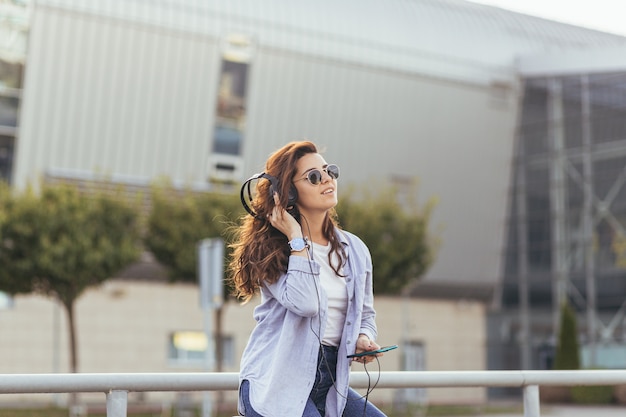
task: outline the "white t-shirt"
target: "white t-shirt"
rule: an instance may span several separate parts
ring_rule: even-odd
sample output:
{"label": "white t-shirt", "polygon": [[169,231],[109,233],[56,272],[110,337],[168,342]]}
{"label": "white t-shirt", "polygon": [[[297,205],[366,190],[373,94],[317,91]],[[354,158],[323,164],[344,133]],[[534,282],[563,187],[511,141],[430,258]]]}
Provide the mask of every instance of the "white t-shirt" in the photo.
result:
{"label": "white t-shirt", "polygon": [[[347,292],[345,278],[337,275],[330,265],[328,255],[331,249],[330,243],[325,246],[317,244],[313,244],[313,253],[314,259],[320,264],[320,282],[326,293],[328,298],[328,311],[327,322],[325,332],[322,338],[322,343],[331,346],[338,346],[341,340],[342,334],[347,308]],[[337,265],[339,257],[333,253],[333,263]],[[339,273],[343,274],[342,268]]]}

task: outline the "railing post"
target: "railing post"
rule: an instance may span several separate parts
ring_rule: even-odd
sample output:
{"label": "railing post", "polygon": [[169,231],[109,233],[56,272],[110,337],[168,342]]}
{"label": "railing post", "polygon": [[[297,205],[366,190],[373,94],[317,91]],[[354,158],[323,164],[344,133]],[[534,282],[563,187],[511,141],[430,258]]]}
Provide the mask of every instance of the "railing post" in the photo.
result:
{"label": "railing post", "polygon": [[128,392],[123,390],[112,390],[107,393],[106,400],[106,407],[107,417],[127,417],[127,408]]}
{"label": "railing post", "polygon": [[523,387],[523,397],[524,417],[540,417],[540,410],[539,389],[539,385],[529,385]]}

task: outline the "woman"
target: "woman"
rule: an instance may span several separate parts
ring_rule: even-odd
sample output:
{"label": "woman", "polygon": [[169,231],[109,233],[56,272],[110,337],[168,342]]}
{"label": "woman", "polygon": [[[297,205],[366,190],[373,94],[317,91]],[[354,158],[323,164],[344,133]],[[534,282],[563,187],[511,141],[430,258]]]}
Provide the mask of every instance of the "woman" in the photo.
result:
{"label": "woman", "polygon": [[259,291],[262,300],[253,313],[257,322],[241,359],[239,411],[241,415],[271,417],[318,416],[385,416],[378,409],[348,386],[350,361],[355,360],[366,364],[382,354],[369,355],[356,359],[348,359],[347,355],[381,348],[375,341],[377,334],[373,301],[371,257],[366,246],[359,238],[339,228],[336,219],[338,166],[327,164],[313,143],[306,141],[289,143],[271,155],[266,164],[266,171],[258,176],[256,197],[251,203],[253,216],[247,216],[238,232],[238,241],[233,245],[234,253],[231,268],[235,295],[247,302]]}

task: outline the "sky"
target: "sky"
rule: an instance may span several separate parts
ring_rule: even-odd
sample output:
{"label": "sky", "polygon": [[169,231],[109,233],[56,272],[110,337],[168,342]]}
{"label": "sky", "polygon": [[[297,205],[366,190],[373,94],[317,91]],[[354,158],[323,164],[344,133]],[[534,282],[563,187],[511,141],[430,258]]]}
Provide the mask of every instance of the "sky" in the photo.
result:
{"label": "sky", "polygon": [[469,0],[476,3],[487,4],[514,11],[589,28],[626,36],[626,25],[624,17],[626,16],[626,1],[622,0]]}

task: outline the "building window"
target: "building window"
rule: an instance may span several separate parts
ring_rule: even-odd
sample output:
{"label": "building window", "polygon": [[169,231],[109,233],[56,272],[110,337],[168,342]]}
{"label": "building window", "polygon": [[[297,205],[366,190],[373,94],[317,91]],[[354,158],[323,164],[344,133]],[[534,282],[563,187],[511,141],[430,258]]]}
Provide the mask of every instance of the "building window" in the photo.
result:
{"label": "building window", "polygon": [[4,292],[0,291],[0,310],[7,309],[9,309],[13,307],[13,298],[8,294]]}
{"label": "building window", "polygon": [[213,145],[213,153],[232,155],[240,155],[245,128],[247,79],[248,73],[248,63],[244,62],[236,62],[225,58],[222,63],[218,93],[218,101],[216,113],[216,121],[214,130]]}
{"label": "building window", "polygon": [[2,135],[0,133],[0,181],[6,181],[7,183],[11,183],[11,177],[13,160],[14,150],[14,136]]}
{"label": "building window", "polygon": [[[207,360],[206,356],[208,345],[206,335],[200,331],[178,331],[170,334],[168,345],[168,361],[172,366],[181,367],[202,367],[207,365]],[[229,367],[233,366],[235,362],[234,355],[234,346],[233,337],[229,335],[222,335],[221,339],[222,363],[222,367]]]}
{"label": "building window", "polygon": [[[409,341],[404,342],[402,345],[402,371],[422,371],[426,370],[425,353],[425,347],[423,343],[419,341]],[[396,401],[402,404],[425,404],[427,401],[427,394],[425,388],[407,388],[397,390],[396,397]]]}
{"label": "building window", "polygon": [[11,177],[14,157],[15,139],[17,131],[17,126],[19,101],[20,89],[6,86],[18,81],[12,79],[10,71],[3,73],[2,70],[7,68],[7,66],[0,65],[0,181],[11,183]]}
{"label": "building window", "polygon": [[2,10],[0,21],[0,181],[11,183],[11,176],[14,154],[14,145],[17,129],[18,111],[22,85],[26,52],[26,45],[28,36],[29,12],[28,2],[19,0],[11,0],[0,3]]}
{"label": "building window", "polygon": [[246,122],[246,107],[249,69],[252,56],[252,41],[245,35],[232,35],[227,38],[223,48],[218,89],[216,111],[211,150],[209,158],[209,179],[215,181],[239,181],[243,173],[242,156]]}

